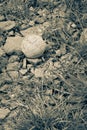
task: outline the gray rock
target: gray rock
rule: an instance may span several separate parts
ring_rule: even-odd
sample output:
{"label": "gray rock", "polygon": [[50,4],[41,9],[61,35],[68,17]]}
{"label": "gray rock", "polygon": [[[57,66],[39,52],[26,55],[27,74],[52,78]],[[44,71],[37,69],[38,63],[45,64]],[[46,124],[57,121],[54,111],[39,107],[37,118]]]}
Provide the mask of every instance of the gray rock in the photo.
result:
{"label": "gray rock", "polygon": [[14,37],[8,37],[5,44],[3,48],[4,48],[5,52],[8,54],[17,53],[15,54],[21,55],[21,45],[23,38],[24,37],[16,36]]}
{"label": "gray rock", "polygon": [[0,108],[0,119],[4,119],[10,112],[11,111],[7,108]]}
{"label": "gray rock", "polygon": [[7,71],[18,71],[20,69],[21,65],[21,63],[17,62],[13,62],[15,63],[8,63],[7,67]]}
{"label": "gray rock", "polygon": [[11,63],[21,60],[20,59],[18,55],[13,55],[9,58],[8,62]]}
{"label": "gray rock", "polygon": [[27,62],[25,57],[23,60],[23,64],[22,68],[25,69],[26,69],[27,65]]}

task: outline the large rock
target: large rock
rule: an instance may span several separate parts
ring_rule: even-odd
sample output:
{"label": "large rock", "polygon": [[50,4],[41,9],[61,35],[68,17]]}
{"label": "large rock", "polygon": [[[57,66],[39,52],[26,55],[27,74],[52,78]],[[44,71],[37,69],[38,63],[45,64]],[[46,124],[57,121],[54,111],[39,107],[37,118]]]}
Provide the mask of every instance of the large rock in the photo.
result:
{"label": "large rock", "polygon": [[24,53],[26,57],[31,58],[37,58],[41,56],[42,56],[42,55],[45,51],[47,47],[47,44],[43,41],[42,37],[38,35],[33,34],[31,35],[27,35],[24,39],[22,43],[21,49],[22,47],[22,52]]}

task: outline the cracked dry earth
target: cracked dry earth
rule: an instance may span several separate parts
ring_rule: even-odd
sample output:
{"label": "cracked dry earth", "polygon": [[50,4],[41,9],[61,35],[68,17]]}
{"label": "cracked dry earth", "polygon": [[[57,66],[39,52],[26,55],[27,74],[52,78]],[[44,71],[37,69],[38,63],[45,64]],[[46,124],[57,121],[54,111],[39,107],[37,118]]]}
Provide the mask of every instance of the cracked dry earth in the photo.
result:
{"label": "cracked dry earth", "polygon": [[[16,35],[15,37],[8,36],[6,40],[5,44],[0,47],[0,130],[66,130],[87,130],[87,59],[83,57],[83,54],[80,45],[77,45],[82,43],[85,38],[87,43],[86,34],[86,28],[82,33],[78,41],[72,43],[72,45],[66,44],[67,40],[64,30],[60,31],[67,27],[67,31],[73,31],[70,29],[74,28],[75,24],[69,24],[63,20],[59,20],[58,24],[60,24],[56,30],[51,26],[55,24],[47,21],[41,24],[32,27],[21,32],[24,36]],[[27,59],[21,51],[21,43],[23,39],[27,34],[35,34],[42,35],[43,39],[47,40],[48,44],[53,43],[50,49],[45,52],[40,58],[36,59]],[[78,33],[81,33],[79,29],[77,32],[73,32],[72,39],[77,38]],[[60,15],[65,15],[64,12],[60,11]],[[54,18],[56,14],[53,13]],[[50,32],[50,26],[52,30]],[[62,40],[66,38],[66,41]],[[81,43],[77,42],[80,41]],[[49,38],[48,35],[46,35],[49,34]]]}

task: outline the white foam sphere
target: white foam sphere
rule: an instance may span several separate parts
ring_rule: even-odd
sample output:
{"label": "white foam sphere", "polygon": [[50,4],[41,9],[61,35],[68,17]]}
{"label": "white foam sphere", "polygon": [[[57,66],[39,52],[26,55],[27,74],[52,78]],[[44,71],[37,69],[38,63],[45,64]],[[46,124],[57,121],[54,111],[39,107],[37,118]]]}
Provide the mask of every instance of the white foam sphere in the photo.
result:
{"label": "white foam sphere", "polygon": [[42,55],[45,51],[47,47],[47,45],[44,41],[41,36],[33,34],[29,34],[31,35],[27,35],[22,42],[22,46],[21,47],[22,51],[26,57],[33,59],[33,58],[37,58],[41,56],[42,56]]}

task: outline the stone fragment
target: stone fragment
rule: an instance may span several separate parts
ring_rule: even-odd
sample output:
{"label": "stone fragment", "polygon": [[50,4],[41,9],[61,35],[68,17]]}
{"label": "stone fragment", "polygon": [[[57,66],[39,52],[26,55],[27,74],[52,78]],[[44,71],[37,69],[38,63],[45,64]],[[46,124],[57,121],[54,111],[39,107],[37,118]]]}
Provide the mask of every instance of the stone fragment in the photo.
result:
{"label": "stone fragment", "polygon": [[72,28],[76,28],[76,24],[75,23],[71,23],[70,25]]}
{"label": "stone fragment", "polygon": [[31,64],[27,64],[27,69],[30,70],[32,70],[30,69],[34,66]]}
{"label": "stone fragment", "polygon": [[8,37],[5,44],[3,48],[4,48],[5,52],[8,54],[17,53],[15,54],[21,55],[21,42],[22,44],[23,37],[21,37],[17,35],[18,36],[12,37]]}
{"label": "stone fragment", "polygon": [[11,28],[15,27],[15,22],[13,21],[7,20],[9,21],[0,22],[0,29],[8,31],[7,30],[13,29]]}
{"label": "stone fragment", "polygon": [[18,80],[19,76],[19,75],[18,71],[9,71],[8,73],[13,81],[16,80]]}
{"label": "stone fragment", "polygon": [[19,59],[19,56],[15,55],[13,55],[9,58],[8,62],[11,63],[18,61],[19,61],[20,57]]}
{"label": "stone fragment", "polygon": [[61,56],[61,50],[59,49],[60,50],[56,50],[56,56]]}
{"label": "stone fragment", "polygon": [[28,59],[27,57],[27,61],[32,64],[35,65],[36,65],[42,62],[42,60],[40,59],[35,58],[37,59]]}
{"label": "stone fragment", "polygon": [[11,111],[7,108],[0,108],[0,119],[4,119],[10,112]]}
{"label": "stone fragment", "polygon": [[21,65],[19,62],[16,62],[12,63],[8,63],[7,67],[7,71],[18,71],[20,69]]}
{"label": "stone fragment", "polygon": [[23,60],[23,64],[22,68],[25,69],[26,69],[27,65],[27,62],[25,57]]}
{"label": "stone fragment", "polygon": [[30,26],[34,26],[34,21],[32,19],[29,23]]}
{"label": "stone fragment", "polygon": [[39,78],[44,76],[44,72],[42,68],[36,68],[34,73],[36,78]]}
{"label": "stone fragment", "polygon": [[54,67],[59,68],[61,68],[61,66],[60,62],[56,61],[58,62],[54,62]]}
{"label": "stone fragment", "polygon": [[26,69],[20,69],[19,72],[23,75],[24,75],[29,71]]}

